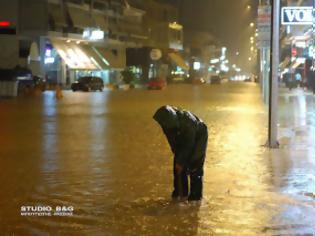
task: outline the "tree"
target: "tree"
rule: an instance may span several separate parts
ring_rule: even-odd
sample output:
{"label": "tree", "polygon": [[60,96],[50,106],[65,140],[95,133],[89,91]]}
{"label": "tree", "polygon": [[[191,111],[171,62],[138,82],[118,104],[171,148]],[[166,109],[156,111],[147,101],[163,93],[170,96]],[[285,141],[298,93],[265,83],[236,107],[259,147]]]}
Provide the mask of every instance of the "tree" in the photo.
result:
{"label": "tree", "polygon": [[121,72],[121,74],[123,78],[124,83],[129,84],[136,79],[135,74],[129,69],[125,69],[125,70]]}

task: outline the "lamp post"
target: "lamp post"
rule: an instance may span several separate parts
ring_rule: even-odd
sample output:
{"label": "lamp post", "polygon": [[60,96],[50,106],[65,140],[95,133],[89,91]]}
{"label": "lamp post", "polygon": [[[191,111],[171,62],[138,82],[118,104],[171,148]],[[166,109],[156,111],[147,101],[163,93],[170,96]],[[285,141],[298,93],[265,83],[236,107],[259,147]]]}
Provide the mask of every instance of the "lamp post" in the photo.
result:
{"label": "lamp post", "polygon": [[279,23],[280,15],[280,0],[271,0],[272,6],[271,34],[271,38],[272,42],[271,42],[270,65],[270,75],[269,80],[270,84],[269,91],[269,106],[268,139],[268,148],[278,148],[279,144],[277,140],[278,129],[277,125],[278,121],[278,78],[279,56],[279,49],[280,27],[280,21]]}

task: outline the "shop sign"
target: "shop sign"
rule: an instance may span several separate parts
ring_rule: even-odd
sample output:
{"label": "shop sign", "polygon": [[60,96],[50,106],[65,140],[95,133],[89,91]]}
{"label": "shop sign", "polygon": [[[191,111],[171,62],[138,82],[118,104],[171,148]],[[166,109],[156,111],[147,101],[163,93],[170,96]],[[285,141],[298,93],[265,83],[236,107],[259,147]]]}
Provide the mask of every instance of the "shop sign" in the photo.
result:
{"label": "shop sign", "polygon": [[196,70],[200,70],[201,68],[201,63],[199,62],[194,62],[193,65],[193,69]]}
{"label": "shop sign", "polygon": [[104,39],[104,35],[105,35],[104,31],[101,30],[97,28],[85,28],[83,32],[83,36],[82,34],[83,39],[91,40],[93,41],[102,40]]}
{"label": "shop sign", "polygon": [[259,48],[267,48],[270,46],[271,34],[271,6],[259,6],[258,10],[257,29],[257,34],[258,32],[257,39],[257,44]]}
{"label": "shop sign", "polygon": [[150,53],[150,55],[151,59],[157,61],[155,60],[159,60],[162,56],[162,53],[160,49],[152,49]]}
{"label": "shop sign", "polygon": [[295,41],[295,46],[298,48],[306,48],[307,46],[305,41],[297,41],[296,43]]}
{"label": "shop sign", "polygon": [[312,25],[313,23],[313,19],[314,11],[313,7],[283,7],[281,13],[281,19],[282,25]]}
{"label": "shop sign", "polygon": [[10,27],[11,23],[8,21],[0,21],[0,27]]}
{"label": "shop sign", "polygon": [[45,55],[44,64],[53,64],[55,61],[55,59],[52,55],[52,49],[48,48],[45,50]]}

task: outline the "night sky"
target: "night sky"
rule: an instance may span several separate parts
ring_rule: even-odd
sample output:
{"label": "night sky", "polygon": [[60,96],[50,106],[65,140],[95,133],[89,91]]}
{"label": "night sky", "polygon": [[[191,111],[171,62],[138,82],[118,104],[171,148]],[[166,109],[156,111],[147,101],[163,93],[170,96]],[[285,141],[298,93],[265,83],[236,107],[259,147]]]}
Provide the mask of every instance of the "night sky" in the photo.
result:
{"label": "night sky", "polygon": [[[232,60],[237,60],[234,56],[237,51],[241,52],[239,60],[244,61],[248,58],[250,50],[250,37],[254,35],[256,29],[249,26],[250,22],[256,22],[256,19],[258,0],[181,0],[180,10],[181,14],[181,21],[186,28],[191,28],[209,32],[218,38],[222,45],[227,47]],[[247,5],[251,5],[251,9],[247,9]]]}

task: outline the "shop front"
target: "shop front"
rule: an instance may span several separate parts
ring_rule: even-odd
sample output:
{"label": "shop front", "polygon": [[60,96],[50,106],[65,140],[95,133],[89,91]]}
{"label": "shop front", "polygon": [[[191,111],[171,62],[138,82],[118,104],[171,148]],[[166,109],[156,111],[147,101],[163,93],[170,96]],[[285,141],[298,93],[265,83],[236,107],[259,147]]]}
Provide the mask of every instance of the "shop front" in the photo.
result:
{"label": "shop front", "polygon": [[120,51],[115,55],[113,51],[110,49],[103,48],[97,44],[97,46],[87,41],[72,40],[67,38],[50,38],[46,41],[44,61],[46,78],[49,83],[56,84],[60,84],[67,87],[79,78],[83,76],[96,76],[102,78],[105,84],[114,83],[118,78],[121,70],[123,70],[125,63],[124,58]]}
{"label": "shop front", "polygon": [[136,76],[141,77],[143,81],[146,81],[157,77],[165,79],[174,77],[174,75],[183,75],[188,73],[189,67],[185,61],[179,53],[175,51],[167,49],[163,50],[147,47],[141,48],[128,48],[126,51],[127,55],[127,66],[137,73]]}
{"label": "shop front", "polygon": [[287,81],[291,81],[295,84],[294,88],[298,85],[305,86],[309,85],[312,78],[310,71],[311,67],[307,65],[307,61],[310,61],[312,65],[314,60],[313,50],[313,46],[314,42],[311,34],[307,26],[302,27],[300,26],[295,29],[291,30],[291,34],[290,38],[286,41],[286,45],[283,46],[281,55],[280,72],[280,80],[288,87],[292,85]]}

